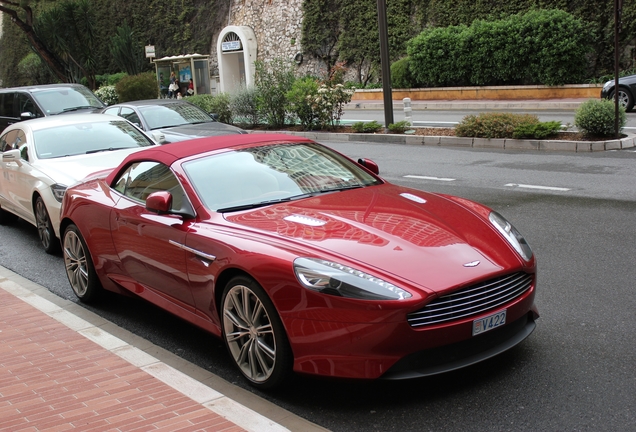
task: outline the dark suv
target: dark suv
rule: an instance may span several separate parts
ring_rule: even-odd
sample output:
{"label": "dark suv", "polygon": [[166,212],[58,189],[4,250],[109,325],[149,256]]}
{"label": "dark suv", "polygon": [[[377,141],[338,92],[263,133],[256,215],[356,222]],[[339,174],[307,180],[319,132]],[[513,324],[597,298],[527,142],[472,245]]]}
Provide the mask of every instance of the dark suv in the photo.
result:
{"label": "dark suv", "polygon": [[85,86],[78,84],[50,84],[0,89],[0,132],[9,125],[24,120],[72,112],[98,111],[105,107],[104,103],[100,100]]}

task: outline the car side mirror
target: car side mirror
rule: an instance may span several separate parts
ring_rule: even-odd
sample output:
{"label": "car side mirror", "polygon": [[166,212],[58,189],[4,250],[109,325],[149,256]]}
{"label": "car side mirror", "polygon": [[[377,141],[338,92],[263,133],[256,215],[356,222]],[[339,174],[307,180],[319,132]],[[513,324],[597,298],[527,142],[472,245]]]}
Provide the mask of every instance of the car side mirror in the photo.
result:
{"label": "car side mirror", "polygon": [[379,166],[373,161],[369,159],[360,158],[357,163],[366,168],[373,173],[377,175],[379,175]]}
{"label": "car side mirror", "polygon": [[20,114],[21,121],[22,120],[26,120],[31,119],[36,117],[36,115],[32,113],[27,111]]}
{"label": "car side mirror", "polygon": [[172,196],[170,192],[164,191],[160,191],[149,194],[146,200],[146,210],[159,214],[166,214],[170,212],[172,205]]}
{"label": "car side mirror", "polygon": [[210,117],[215,121],[219,121],[219,115],[216,113],[209,113]]}
{"label": "car side mirror", "polygon": [[11,162],[15,162],[19,165],[22,165],[21,156],[21,151],[18,149],[14,149],[6,151],[2,154],[2,162],[6,163]]}

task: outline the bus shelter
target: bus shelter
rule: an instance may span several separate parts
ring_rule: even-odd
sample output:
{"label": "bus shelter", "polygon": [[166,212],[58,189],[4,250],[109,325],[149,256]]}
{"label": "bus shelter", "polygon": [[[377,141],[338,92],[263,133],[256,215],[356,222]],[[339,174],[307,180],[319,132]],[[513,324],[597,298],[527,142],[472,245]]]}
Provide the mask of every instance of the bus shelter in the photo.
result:
{"label": "bus shelter", "polygon": [[186,55],[170,56],[154,60],[161,97],[167,96],[171,72],[174,72],[178,80],[181,94],[185,96],[189,85],[189,80],[192,79],[194,86],[194,94],[211,94],[210,84],[209,63],[209,55],[187,54]]}

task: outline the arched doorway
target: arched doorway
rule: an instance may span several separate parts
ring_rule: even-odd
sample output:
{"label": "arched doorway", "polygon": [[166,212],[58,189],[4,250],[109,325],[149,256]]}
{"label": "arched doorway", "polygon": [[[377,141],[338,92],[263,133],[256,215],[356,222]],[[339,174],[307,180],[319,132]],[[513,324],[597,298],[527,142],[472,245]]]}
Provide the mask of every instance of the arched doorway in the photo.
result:
{"label": "arched doorway", "polygon": [[257,49],[256,39],[253,31],[250,27],[244,26],[228,26],[222,30],[217,41],[217,53],[219,69],[219,81],[220,91],[226,93],[230,93],[242,87],[248,87],[254,84],[255,67],[254,62],[256,61]]}

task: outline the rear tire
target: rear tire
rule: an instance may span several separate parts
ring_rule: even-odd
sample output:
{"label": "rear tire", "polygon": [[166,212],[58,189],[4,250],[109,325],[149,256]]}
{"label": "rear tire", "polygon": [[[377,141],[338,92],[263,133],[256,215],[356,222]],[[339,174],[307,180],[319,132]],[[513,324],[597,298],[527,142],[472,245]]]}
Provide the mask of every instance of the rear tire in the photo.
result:
{"label": "rear tire", "polygon": [[94,302],[103,292],[102,286],[96,273],[90,253],[84,240],[76,225],[72,224],[65,229],[63,237],[63,254],[67,276],[71,286],[75,294],[82,302],[89,303]]}
{"label": "rear tire", "polygon": [[269,389],[281,386],[291,372],[293,358],[287,337],[281,321],[273,304],[263,289],[253,279],[243,276],[238,276],[229,281],[224,291],[221,304],[221,318],[223,339],[232,359],[243,375],[253,386],[262,389]]}
{"label": "rear tire", "polygon": [[47,210],[43,200],[40,196],[37,196],[35,204],[35,210],[36,224],[40,241],[46,253],[53,254],[59,251],[60,247],[60,243],[56,236]]}

